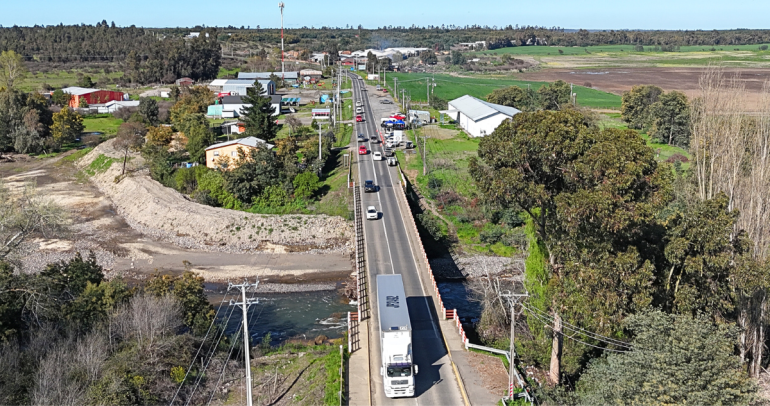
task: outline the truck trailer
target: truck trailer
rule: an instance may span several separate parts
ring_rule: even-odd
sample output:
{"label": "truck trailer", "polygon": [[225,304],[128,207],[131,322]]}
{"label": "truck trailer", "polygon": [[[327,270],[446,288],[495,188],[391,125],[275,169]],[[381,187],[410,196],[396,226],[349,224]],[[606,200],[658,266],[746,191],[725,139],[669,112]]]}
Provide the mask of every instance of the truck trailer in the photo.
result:
{"label": "truck trailer", "polygon": [[392,275],[377,275],[377,293],[381,348],[381,374],[383,378],[385,395],[390,398],[397,397],[410,397],[415,395],[415,376],[418,371],[417,365],[413,364],[412,351],[412,331],[401,274]]}

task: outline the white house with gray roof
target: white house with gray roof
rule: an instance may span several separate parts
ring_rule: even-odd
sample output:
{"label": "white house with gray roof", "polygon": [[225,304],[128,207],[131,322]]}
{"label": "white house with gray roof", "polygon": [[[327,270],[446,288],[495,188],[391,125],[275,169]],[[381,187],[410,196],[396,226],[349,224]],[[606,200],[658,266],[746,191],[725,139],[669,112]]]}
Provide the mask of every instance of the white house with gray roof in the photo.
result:
{"label": "white house with gray roof", "polygon": [[521,113],[518,109],[511,107],[490,103],[468,95],[466,95],[448,102],[448,110],[442,110],[441,113],[446,114],[454,120],[472,137],[482,137],[490,134],[505,120],[511,118],[516,114]]}

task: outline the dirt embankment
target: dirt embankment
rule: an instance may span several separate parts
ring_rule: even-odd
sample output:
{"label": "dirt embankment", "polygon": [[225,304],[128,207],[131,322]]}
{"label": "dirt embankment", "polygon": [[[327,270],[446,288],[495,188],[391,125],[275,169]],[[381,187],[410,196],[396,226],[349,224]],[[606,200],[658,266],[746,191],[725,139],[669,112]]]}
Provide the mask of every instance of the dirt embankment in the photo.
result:
{"label": "dirt embankment", "polygon": [[232,253],[253,252],[257,251],[278,253],[297,252],[349,252],[352,233],[351,224],[343,218],[320,215],[268,215],[254,214],[202,205],[189,200],[183,195],[152,180],[147,171],[141,168],[143,161],[140,156],[133,156],[128,166],[129,175],[116,182],[122,170],[122,154],[113,148],[113,139],[98,146],[78,162],[78,166],[86,168],[101,155],[121,159],[106,170],[91,177],[93,184],[112,201],[117,213],[122,216],[131,227],[146,235],[171,242],[181,247]]}

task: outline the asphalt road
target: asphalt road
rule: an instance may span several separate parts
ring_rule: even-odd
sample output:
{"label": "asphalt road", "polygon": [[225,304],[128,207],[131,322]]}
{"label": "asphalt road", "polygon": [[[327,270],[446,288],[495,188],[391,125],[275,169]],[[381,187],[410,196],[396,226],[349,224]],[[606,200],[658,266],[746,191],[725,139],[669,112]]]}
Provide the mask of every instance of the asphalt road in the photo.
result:
{"label": "asphalt road", "polygon": [[[415,258],[396,198],[396,187],[400,187],[398,177],[393,175],[385,160],[373,161],[372,151],[384,152],[381,138],[378,143],[370,140],[372,135],[378,135],[380,119],[399,110],[397,105],[370,104],[370,100],[380,95],[371,86],[369,91],[362,91],[365,85],[357,76],[348,74],[353,78],[354,101],[363,101],[365,123],[356,123],[352,143],[356,154],[360,145],[356,140],[358,133],[364,134],[367,138],[366,146],[370,152],[366,155],[359,155],[359,185],[363,184],[364,180],[374,180],[379,189],[376,193],[362,193],[362,213],[370,205],[375,206],[380,213],[378,220],[365,220],[366,249],[369,273],[372,312],[370,352],[370,378],[372,382],[372,400],[374,405],[462,405],[463,401],[441,334],[436,311],[429,293],[430,286],[419,276]],[[380,347],[376,290],[376,274],[402,274],[413,333],[413,357],[420,370],[416,378],[415,397],[390,399],[385,396],[380,371]]]}

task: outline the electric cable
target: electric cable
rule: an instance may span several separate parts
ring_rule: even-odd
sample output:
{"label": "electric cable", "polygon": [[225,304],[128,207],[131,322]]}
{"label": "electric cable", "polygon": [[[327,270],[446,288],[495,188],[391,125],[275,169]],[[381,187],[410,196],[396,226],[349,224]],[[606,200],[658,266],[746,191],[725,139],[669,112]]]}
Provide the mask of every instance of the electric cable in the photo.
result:
{"label": "electric cable", "polygon": [[[560,334],[563,336],[587,346],[606,351],[609,351],[619,353],[627,353],[632,351],[630,350],[617,350],[604,347],[601,347],[587,343],[581,340],[562,332]],[[554,327],[546,320],[540,317],[540,316],[533,312],[532,315],[536,318],[542,322],[548,327],[555,331]]]}
{"label": "electric cable", "polygon": [[[564,327],[577,333],[582,333],[589,336],[589,337],[609,344],[627,348],[632,349],[631,345],[625,342],[608,337],[597,333],[591,332],[562,320]],[[521,303],[521,305],[532,313],[538,313],[542,316],[550,320],[554,318],[541,310],[533,306],[531,307]]]}

